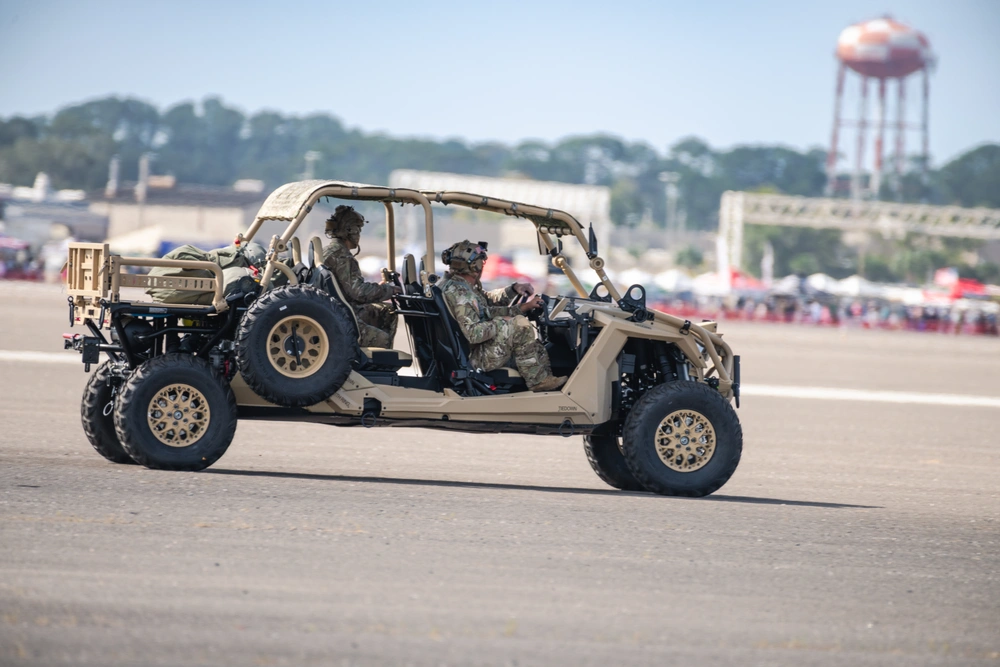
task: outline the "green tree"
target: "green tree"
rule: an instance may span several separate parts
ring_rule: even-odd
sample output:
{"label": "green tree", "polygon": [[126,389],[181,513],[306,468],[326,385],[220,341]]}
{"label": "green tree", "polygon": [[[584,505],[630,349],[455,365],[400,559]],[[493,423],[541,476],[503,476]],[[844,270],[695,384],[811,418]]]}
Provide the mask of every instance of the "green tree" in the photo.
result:
{"label": "green tree", "polygon": [[818,272],[826,273],[837,278],[846,277],[856,272],[853,255],[842,243],[840,230],[818,229],[753,225],[745,228],[744,269],[760,276],[760,264],[765,244],[769,241],[774,250],[774,275],[781,276],[793,273],[807,275]]}
{"label": "green tree", "polygon": [[970,207],[977,206],[1000,208],[1000,144],[985,144],[964,154],[942,167],[938,176],[944,192],[944,196],[948,202]]}
{"label": "green tree", "polygon": [[618,179],[611,188],[610,216],[615,225],[635,226],[639,221],[643,212],[643,201],[635,181],[628,179]]}
{"label": "green tree", "polygon": [[704,260],[703,254],[696,246],[690,245],[676,252],[675,263],[679,266],[691,269],[696,269],[701,266]]}

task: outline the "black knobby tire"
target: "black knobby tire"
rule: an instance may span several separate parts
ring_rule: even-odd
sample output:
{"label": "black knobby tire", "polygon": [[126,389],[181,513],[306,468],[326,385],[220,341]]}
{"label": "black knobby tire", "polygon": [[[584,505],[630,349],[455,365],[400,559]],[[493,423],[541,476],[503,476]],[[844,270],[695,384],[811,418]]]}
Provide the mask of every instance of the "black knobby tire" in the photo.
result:
{"label": "black knobby tire", "polygon": [[[236,352],[239,369],[248,386],[261,397],[274,404],[287,407],[306,407],[327,399],[345,383],[359,354],[359,346],[354,319],[342,303],[308,284],[276,288],[265,293],[252,304],[243,318],[236,339]],[[291,329],[289,325],[303,325],[303,329]],[[301,354],[294,356],[288,350],[296,350]]]}
{"label": "black knobby tire", "polygon": [[[742,429],[737,416],[729,402],[714,389],[702,383],[684,381],[668,383],[651,389],[638,400],[630,412],[623,432],[622,449],[625,461],[637,480],[648,490],[663,495],[697,497],[711,494],[725,484],[737,468],[742,453]],[[699,443],[688,440],[690,447],[681,445],[680,437],[693,438],[697,435],[681,421],[680,430],[660,431],[661,425],[670,415],[693,416],[693,425],[714,433],[714,450],[711,456],[698,456]],[[689,470],[675,469],[691,463],[702,466]],[[657,438],[663,443],[664,458],[658,453]],[[667,459],[675,468],[668,467]]]}
{"label": "black knobby tire", "polygon": [[114,411],[115,426],[118,437],[125,450],[134,460],[148,468],[170,470],[201,470],[213,464],[224,454],[233,439],[237,422],[237,409],[234,396],[230,388],[207,361],[182,353],[169,353],[149,360],[134,370],[123,386]]}
{"label": "black knobby tire", "polygon": [[584,436],[584,449],[589,463],[599,478],[612,487],[626,491],[645,491],[645,487],[638,481],[628,467],[620,448],[617,436],[597,435]]}
{"label": "black knobby tire", "polygon": [[95,450],[106,459],[114,463],[125,464],[134,464],[135,462],[123,448],[115,430],[113,410],[105,411],[113,396],[113,389],[109,381],[111,361],[106,361],[99,366],[91,376],[84,390],[81,405],[81,416],[84,433]]}

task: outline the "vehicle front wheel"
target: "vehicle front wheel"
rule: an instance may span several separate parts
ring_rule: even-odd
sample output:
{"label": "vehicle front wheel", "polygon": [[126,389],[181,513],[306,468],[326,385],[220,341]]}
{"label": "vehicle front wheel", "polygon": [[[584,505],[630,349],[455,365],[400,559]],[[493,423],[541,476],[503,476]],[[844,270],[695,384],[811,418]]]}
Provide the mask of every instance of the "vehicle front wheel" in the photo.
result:
{"label": "vehicle front wheel", "polygon": [[126,464],[136,463],[123,448],[115,430],[113,410],[113,389],[110,378],[111,361],[106,361],[99,366],[91,376],[84,390],[81,405],[81,416],[84,433],[92,446],[102,456],[113,463]]}
{"label": "vehicle front wheel", "polygon": [[206,361],[187,354],[172,353],[153,358],[135,369],[124,384],[114,412],[116,433],[126,452],[136,461],[149,468],[171,470],[201,470],[211,465],[225,453],[234,436],[237,420],[237,410],[234,396],[230,388]]}
{"label": "vehicle front wheel", "polygon": [[589,435],[584,437],[584,449],[589,463],[599,478],[612,487],[626,491],[645,491],[645,487],[638,481],[628,467],[619,445],[619,438],[614,436],[600,435]]}
{"label": "vehicle front wheel", "polygon": [[665,384],[651,389],[638,400],[628,416],[623,433],[622,451],[627,465],[637,479],[647,490],[663,495],[696,497],[711,494],[727,482],[738,465],[742,450],[742,431],[737,415],[727,400],[706,384],[684,381]]}

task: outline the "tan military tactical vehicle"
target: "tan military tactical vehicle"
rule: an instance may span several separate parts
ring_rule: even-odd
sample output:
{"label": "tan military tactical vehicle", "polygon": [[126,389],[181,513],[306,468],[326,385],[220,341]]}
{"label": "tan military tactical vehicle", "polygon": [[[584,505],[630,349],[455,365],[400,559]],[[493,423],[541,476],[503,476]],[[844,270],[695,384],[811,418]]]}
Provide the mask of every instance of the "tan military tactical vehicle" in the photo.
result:
{"label": "tan military tactical vehicle", "polygon": [[[583,436],[586,455],[597,474],[614,488],[699,497],[718,490],[736,470],[742,450],[742,430],[730,400],[739,401],[739,361],[711,322],[695,323],[646,307],[644,289],[637,284],[622,292],[607,278],[594,235],[566,212],[469,193],[417,191],[334,181],[313,180],[286,184],[269,195],[248,232],[237,239],[238,248],[247,248],[267,221],[288,222],[283,234],[271,238],[257,276],[227,283],[217,262],[131,258],[109,254],[107,245],[75,243],[70,248],[67,279],[71,323],[85,325],[91,335],[67,334],[66,347],[81,351],[86,370],[100,362],[86,389],[82,405],[83,429],[96,450],[111,461],[163,469],[196,470],[212,465],[228,449],[240,419],[308,421],[340,426],[431,428],[472,432]],[[540,248],[567,277],[576,293],[544,296],[544,306],[530,317],[551,357],[554,374],[570,376],[560,391],[530,393],[514,367],[486,372],[469,365],[469,345],[448,310],[437,283],[443,268],[434,250],[433,210],[436,205],[460,206],[500,213],[529,221]],[[383,202],[387,226],[387,277],[403,289],[393,300],[403,321],[411,352],[358,347],[356,320],[332,274],[323,266],[320,238],[300,239],[294,235],[308,212],[323,199]],[[394,208],[395,204],[420,206],[425,218],[426,249],[419,265],[410,254],[396,267]],[[185,303],[123,300],[124,286],[195,295]],[[586,266],[572,266],[563,252],[563,243],[579,242]],[[588,293],[577,272],[592,270],[596,287]],[[159,267],[154,276],[137,273],[132,267]]]}

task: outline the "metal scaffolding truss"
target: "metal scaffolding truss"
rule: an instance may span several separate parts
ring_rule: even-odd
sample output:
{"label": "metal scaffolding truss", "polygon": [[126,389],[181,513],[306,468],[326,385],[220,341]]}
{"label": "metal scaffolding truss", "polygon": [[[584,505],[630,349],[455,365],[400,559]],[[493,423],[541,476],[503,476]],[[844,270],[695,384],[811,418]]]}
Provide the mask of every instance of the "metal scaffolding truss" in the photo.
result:
{"label": "metal scaffolding truss", "polygon": [[911,232],[930,235],[991,240],[1000,240],[1000,209],[969,208],[840,199],[818,198],[727,191],[722,196],[720,208],[720,235],[728,251],[730,265],[737,267],[741,266],[743,238],[743,227],[747,224],[836,229],[879,233],[885,236],[898,236]]}

